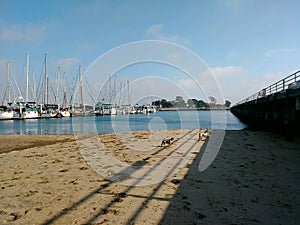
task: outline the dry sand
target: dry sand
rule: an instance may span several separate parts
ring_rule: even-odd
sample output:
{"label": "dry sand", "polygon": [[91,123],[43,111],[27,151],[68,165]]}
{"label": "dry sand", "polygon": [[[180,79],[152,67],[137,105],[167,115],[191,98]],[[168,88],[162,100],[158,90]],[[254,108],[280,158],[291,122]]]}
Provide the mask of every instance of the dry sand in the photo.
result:
{"label": "dry sand", "polygon": [[[0,136],[0,224],[300,224],[300,189],[300,139],[295,139],[290,142],[285,141],[281,136],[265,132],[243,131],[227,131],[220,151],[216,159],[208,169],[202,172],[197,171],[201,157],[201,148],[208,142],[198,141],[198,130],[174,130],[172,131],[145,131],[117,135],[113,134],[99,135],[101,145],[94,144],[98,137],[87,135],[78,137],[67,135]],[[126,185],[108,179],[105,174],[96,173],[87,162],[97,161],[95,157],[90,161],[86,157],[91,157],[99,147],[103,150],[105,156],[109,155],[128,166],[128,168],[142,169],[146,166],[157,169],[171,158],[177,165],[165,164],[167,170],[173,173],[165,174],[165,170],[157,170],[158,175],[170,176],[164,181],[142,187],[142,182],[149,181],[147,174],[139,180],[134,170],[129,178],[136,185]],[[172,145],[160,146],[162,137],[175,137]],[[118,177],[116,171],[109,167],[112,172],[111,177]],[[75,139],[85,140],[83,145],[76,143]]]}

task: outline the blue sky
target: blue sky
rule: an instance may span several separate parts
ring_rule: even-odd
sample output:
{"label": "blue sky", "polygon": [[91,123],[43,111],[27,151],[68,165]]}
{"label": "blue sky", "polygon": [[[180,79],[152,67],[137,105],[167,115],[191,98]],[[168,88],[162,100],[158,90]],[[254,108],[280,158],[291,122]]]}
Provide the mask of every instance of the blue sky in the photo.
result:
{"label": "blue sky", "polygon": [[[300,69],[300,30],[300,1],[261,0],[243,1],[234,0],[206,1],[202,0],[186,1],[167,0],[163,1],[123,1],[119,0],[109,1],[77,0],[73,1],[61,0],[46,1],[0,0],[0,93],[2,98],[6,84],[7,73],[6,68],[7,61],[11,62],[14,75],[19,82],[20,87],[24,87],[24,76],[23,67],[25,63],[26,53],[30,53],[30,75],[35,68],[38,77],[41,72],[45,52],[48,57],[48,71],[49,77],[54,77],[57,66],[61,66],[61,71],[66,73],[70,81],[76,74],[80,64],[85,72],[98,57],[119,46],[133,42],[147,40],[160,40],[175,43],[179,46],[188,49],[200,57],[208,68],[214,75],[221,90],[199,90],[190,82],[188,77],[180,71],[164,65],[150,65],[146,63],[144,67],[140,65],[131,66],[119,71],[116,78],[123,82],[128,79],[132,81],[141,80],[135,89],[148,90],[147,92],[137,91],[130,93],[137,98],[143,98],[146,94],[156,95],[156,91],[160,90],[157,96],[172,99],[183,90],[187,98],[191,97],[204,99],[207,95],[218,96],[218,92],[222,92],[224,98],[218,98],[219,102],[228,99],[234,103],[288,75]],[[95,80],[85,76],[90,82],[93,90],[99,90]],[[205,85],[205,81],[200,76],[194,75],[198,83]],[[99,74],[99,84],[107,78],[108,74]],[[177,84],[177,88],[172,87],[173,83]]]}

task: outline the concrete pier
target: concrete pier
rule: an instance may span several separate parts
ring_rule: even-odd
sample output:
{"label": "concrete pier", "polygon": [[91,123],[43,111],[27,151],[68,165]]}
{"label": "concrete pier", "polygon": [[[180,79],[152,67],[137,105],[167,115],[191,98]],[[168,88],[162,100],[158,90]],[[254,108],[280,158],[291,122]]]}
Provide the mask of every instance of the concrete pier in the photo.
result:
{"label": "concrete pier", "polygon": [[242,101],[231,108],[231,112],[250,127],[256,129],[278,131],[288,135],[291,134],[300,134],[300,70],[260,91]]}

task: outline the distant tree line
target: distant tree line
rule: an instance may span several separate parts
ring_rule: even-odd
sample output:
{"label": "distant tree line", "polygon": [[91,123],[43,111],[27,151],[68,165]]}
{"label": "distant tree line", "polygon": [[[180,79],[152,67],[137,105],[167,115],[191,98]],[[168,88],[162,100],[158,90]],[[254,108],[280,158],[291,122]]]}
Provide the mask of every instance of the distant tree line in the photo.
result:
{"label": "distant tree line", "polygon": [[212,96],[208,97],[209,101],[210,102],[206,102],[202,100],[192,99],[188,99],[186,103],[182,96],[176,96],[175,100],[167,101],[166,99],[158,100],[152,102],[152,105],[156,106],[159,108],[180,108],[199,109],[221,109],[228,108],[231,106],[231,102],[228,100],[226,100],[224,104],[217,104],[217,100]]}

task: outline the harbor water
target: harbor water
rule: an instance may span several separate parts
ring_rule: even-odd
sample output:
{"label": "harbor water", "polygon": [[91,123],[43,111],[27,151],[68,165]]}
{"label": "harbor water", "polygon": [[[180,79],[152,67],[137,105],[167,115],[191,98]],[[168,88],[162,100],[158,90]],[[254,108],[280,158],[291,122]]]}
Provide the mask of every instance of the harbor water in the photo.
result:
{"label": "harbor water", "polygon": [[245,128],[246,126],[227,110],[205,110],[201,111],[162,111],[152,114],[136,114],[108,116],[94,116],[72,117],[68,117],[45,119],[35,119],[13,120],[0,121],[0,135],[19,135],[50,134],[86,134],[97,133],[99,134],[121,132],[127,132],[143,130],[154,130],[177,129],[200,129],[202,128],[228,130],[240,130]]}

